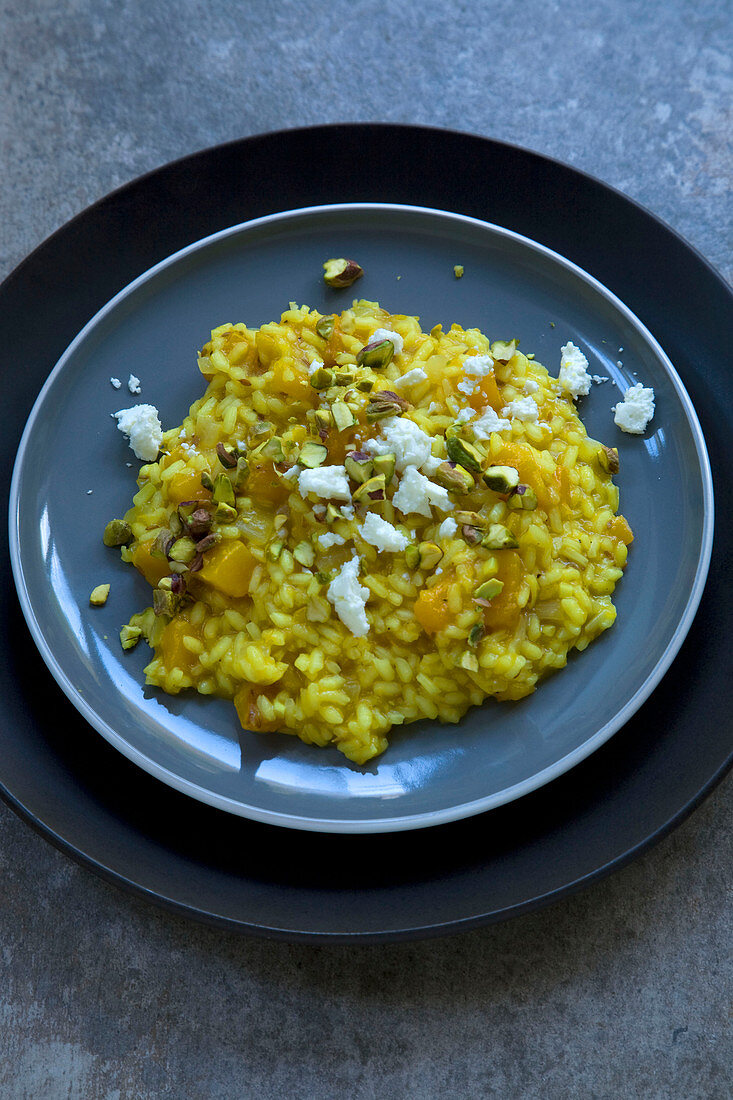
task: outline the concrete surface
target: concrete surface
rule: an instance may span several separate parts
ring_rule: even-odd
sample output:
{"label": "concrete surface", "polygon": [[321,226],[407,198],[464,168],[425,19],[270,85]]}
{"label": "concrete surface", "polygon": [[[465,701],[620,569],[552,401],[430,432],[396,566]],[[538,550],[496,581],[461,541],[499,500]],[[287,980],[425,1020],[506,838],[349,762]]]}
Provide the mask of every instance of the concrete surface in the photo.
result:
{"label": "concrete surface", "polygon": [[[171,918],[104,885],[56,853],[0,805],[0,1095],[4,1098],[321,1097],[726,1097],[733,1083],[730,883],[732,783],[728,781],[674,836],[616,877],[545,912],[450,940],[403,946],[319,949],[244,941]],[[374,120],[431,123],[507,139],[559,157],[628,192],[672,225],[731,277],[731,10],[727,0],[606,3],[425,0],[419,5],[357,1],[335,3],[191,0],[0,0],[0,277],[61,223],[109,190],[146,170],[206,145],[269,129],[331,121]]]}

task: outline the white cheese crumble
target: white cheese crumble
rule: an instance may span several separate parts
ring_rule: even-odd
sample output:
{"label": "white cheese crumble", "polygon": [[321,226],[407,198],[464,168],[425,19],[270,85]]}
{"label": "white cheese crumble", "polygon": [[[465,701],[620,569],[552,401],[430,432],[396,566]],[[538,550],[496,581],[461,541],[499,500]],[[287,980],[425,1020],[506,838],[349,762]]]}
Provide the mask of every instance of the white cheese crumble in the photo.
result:
{"label": "white cheese crumble", "polygon": [[539,389],[539,384],[535,381],[531,379],[527,379],[524,384],[523,389],[524,393],[531,394],[536,393]]}
{"label": "white cheese crumble", "polygon": [[358,528],[361,536],[366,542],[383,552],[395,552],[403,550],[407,547],[409,541],[407,537],[399,531],[391,524],[383,519],[375,513],[371,512],[366,515],[363,525]]}
{"label": "white cheese crumble", "polygon": [[597,375],[592,375],[592,381],[596,384],[601,384],[610,380],[608,376],[602,376],[595,374]]}
{"label": "white cheese crumble", "polygon": [[369,589],[360,585],[358,581],[359,560],[356,556],[345,563],[327,589],[327,597],[333,606],[338,616],[351,633],[357,637],[366,635],[370,629],[365,610],[365,605],[369,595]]}
{"label": "white cheese crumble", "polygon": [[439,539],[450,538],[457,532],[457,524],[455,520],[448,516],[437,529],[437,536]]}
{"label": "white cheese crumble", "polygon": [[139,378],[132,374],[130,374],[128,381],[128,389],[131,394],[136,395],[141,393],[141,387]]}
{"label": "white cheese crumble", "polygon": [[488,355],[474,355],[466,358],[463,363],[464,379],[458,383],[456,389],[470,397],[480,385],[482,379],[494,369],[494,359]]}
{"label": "white cheese crumble", "polygon": [[342,505],[340,509],[342,515],[344,519],[349,520],[353,520],[355,514],[353,505],[349,504],[347,505]]}
{"label": "white cheese crumble", "polygon": [[400,480],[399,487],[392,499],[393,506],[406,515],[414,512],[430,518],[431,514],[430,506],[433,505],[446,512],[453,508],[453,503],[450,499],[446,489],[430,481],[413,466],[408,466]]}
{"label": "white cheese crumble", "polygon": [[472,429],[477,439],[489,439],[492,432],[497,432],[509,430],[512,422],[508,419],[500,418],[492,406],[488,406],[479,418],[472,425]]}
{"label": "white cheese crumble", "polygon": [[301,471],[301,467],[296,464],[280,474],[281,477],[287,479],[298,477]]}
{"label": "white cheese crumble", "polygon": [[588,360],[582,351],[569,341],[561,349],[561,365],[558,380],[562,388],[574,398],[582,395],[586,395],[590,392],[591,377],[587,370]]}
{"label": "white cheese crumble", "polygon": [[137,458],[146,462],[153,462],[157,457],[162,441],[162,426],[159,419],[157,410],[154,406],[147,404],[139,404],[112,414],[117,421],[117,426],[129,439],[129,443]]}
{"label": "white cheese crumble", "polygon": [[336,533],[332,532],[327,532],[318,536],[318,541],[321,549],[328,549],[335,545],[342,545],[345,543],[345,539]]}
{"label": "white cheese crumble", "polygon": [[369,343],[381,342],[388,340],[392,342],[394,349],[394,356],[401,355],[403,349],[404,343],[403,337],[398,333],[392,330],[382,328],[378,328],[369,339]]}
{"label": "white cheese crumble", "polygon": [[410,387],[420,382],[427,380],[427,373],[421,368],[413,368],[392,382],[392,385],[397,388],[406,387]]}
{"label": "white cheese crumble", "polygon": [[522,421],[527,422],[537,421],[539,417],[539,410],[535,399],[530,396],[523,398],[519,398],[512,401],[502,410],[504,414]]}
{"label": "white cheese crumble", "polygon": [[363,447],[371,453],[395,453],[397,471],[401,472],[408,466],[422,467],[431,457],[432,438],[412,421],[404,417],[391,417],[381,422],[381,440],[368,440]]}
{"label": "white cheese crumble", "polygon": [[120,379],[112,376],[109,380],[114,389],[120,389],[122,384]]}
{"label": "white cheese crumble", "polygon": [[305,498],[309,492],[326,499],[351,500],[351,494],[345,468],[343,465],[333,465],[301,470],[298,476],[299,489],[301,496]]}
{"label": "white cheese crumble", "polygon": [[324,362],[316,358],[314,358],[310,363],[308,367],[308,372],[310,376],[317,370],[324,367]]}
{"label": "white cheese crumble", "polygon": [[461,424],[466,423],[473,419],[477,414],[472,408],[463,408],[458,413],[456,417],[456,422]]}
{"label": "white cheese crumble", "polygon": [[630,434],[642,434],[653,417],[655,410],[654,393],[653,389],[644,387],[640,382],[626,390],[622,402],[617,404],[614,409],[614,420],[617,426],[623,431]]}

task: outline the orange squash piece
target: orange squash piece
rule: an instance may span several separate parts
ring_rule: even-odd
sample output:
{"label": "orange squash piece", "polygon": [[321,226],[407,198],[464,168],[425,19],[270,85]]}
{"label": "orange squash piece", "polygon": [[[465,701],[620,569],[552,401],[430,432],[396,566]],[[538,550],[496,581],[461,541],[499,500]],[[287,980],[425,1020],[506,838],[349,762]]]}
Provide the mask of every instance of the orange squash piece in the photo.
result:
{"label": "orange squash piece", "polygon": [[521,612],[517,600],[524,578],[524,567],[519,554],[512,551],[505,551],[498,555],[499,567],[497,579],[503,582],[504,587],[501,592],[491,600],[491,606],[485,609],[484,624],[488,631],[514,628]]}
{"label": "orange squash piece", "polygon": [[556,488],[551,488],[545,485],[540,466],[532,448],[527,444],[519,442],[503,443],[498,455],[492,459],[492,464],[510,466],[518,470],[522,482],[530,486],[536,494],[540,507],[547,511],[556,506],[559,502],[562,484],[559,480]]}
{"label": "orange squash piece", "polygon": [[249,731],[259,732],[276,731],[279,727],[277,721],[264,719],[256,703],[258,692],[248,685],[243,685],[234,696],[234,704],[242,728]]}
{"label": "orange squash piece", "polygon": [[156,655],[162,658],[167,669],[178,668],[185,672],[191,672],[198,661],[198,655],[190,651],[183,643],[183,637],[188,636],[197,637],[196,629],[185,619],[175,618],[166,625],[156,648]]}
{"label": "orange squash piece", "polygon": [[422,589],[414,605],[414,614],[426,633],[432,635],[445,628],[450,622],[453,616],[448,607],[447,594],[452,582],[450,578],[429,589]]}
{"label": "orange squash piece", "polygon": [[506,403],[504,401],[500,393],[494,372],[492,371],[482,379],[480,385],[469,398],[469,403],[476,412],[481,411],[488,403],[499,414]]}
{"label": "orange squash piece", "polygon": [[154,542],[153,538],[139,542],[132,552],[132,560],[134,565],[152,587],[156,587],[159,581],[170,574],[169,565],[167,559],[154,557],[151,552]]}
{"label": "orange squash piece", "polygon": [[628,546],[633,541],[634,537],[633,533],[627,521],[624,516],[618,515],[607,524],[608,533],[614,538],[618,539]]}
{"label": "orange squash piece", "polygon": [[281,483],[271,463],[268,462],[255,468],[250,474],[244,491],[259,502],[276,506],[284,502],[287,498],[289,491],[287,487]]}
{"label": "orange squash piece", "polygon": [[211,496],[210,491],[205,489],[201,483],[200,472],[185,470],[173,475],[168,484],[168,496],[173,503],[178,504],[184,501],[195,500],[208,500]]}
{"label": "orange squash piece", "polygon": [[195,576],[225,595],[235,598],[241,598],[247,595],[250,581],[257,561],[242,542],[234,540],[227,540],[207,551],[204,557],[204,565]]}
{"label": "orange squash piece", "polygon": [[279,358],[272,363],[271,368],[273,386],[276,390],[297,400],[304,401],[314,392],[307,377],[293,367],[287,358]]}

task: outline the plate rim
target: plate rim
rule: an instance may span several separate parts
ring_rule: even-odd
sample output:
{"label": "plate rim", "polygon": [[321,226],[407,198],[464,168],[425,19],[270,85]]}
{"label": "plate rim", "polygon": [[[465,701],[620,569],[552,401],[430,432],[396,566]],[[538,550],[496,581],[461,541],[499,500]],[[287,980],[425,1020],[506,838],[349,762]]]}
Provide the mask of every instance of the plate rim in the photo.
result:
{"label": "plate rim", "polygon": [[[643,705],[669,670],[694,620],[705,586],[713,548],[715,507],[712,474],[705,438],[694,405],[677,370],[655,336],[623,300],[589,272],[564,255],[534,239],[499,224],[449,210],[412,204],[364,201],[320,204],[277,211],[228,226],[189,243],[158,261],[120,289],[84,325],[58,359],[37,396],[24,427],[13,468],[8,513],[9,547],[13,577],[24,618],[40,655],[55,680],[82,718],[119,752],[150,775],[183,794],[230,814],[277,827],[327,834],[375,834],[420,830],[466,819],[522,798],[571,770],[608,741]],[[683,409],[694,442],[703,492],[703,519],[695,574],[685,606],[673,633],[650,673],[613,719],[575,749],[532,776],[494,794],[442,809],[390,818],[339,819],[315,818],[262,809],[219,794],[177,775],[128,743],[77,691],[53,653],[36,618],[25,581],[18,527],[20,485],[25,457],[34,424],[44,405],[46,395],[80,344],[123,301],[168,268],[228,238],[279,223],[325,215],[375,210],[455,222],[508,239],[568,270],[608,302],[633,327],[661,365]]]}

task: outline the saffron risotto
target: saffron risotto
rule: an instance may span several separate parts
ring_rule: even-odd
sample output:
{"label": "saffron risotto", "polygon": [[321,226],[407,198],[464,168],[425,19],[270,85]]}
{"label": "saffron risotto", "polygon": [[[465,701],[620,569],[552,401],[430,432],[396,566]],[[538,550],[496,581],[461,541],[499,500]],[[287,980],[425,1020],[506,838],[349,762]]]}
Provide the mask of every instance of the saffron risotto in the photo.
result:
{"label": "saffron risotto", "polygon": [[165,432],[158,460],[142,467],[121,551],[154,588],[153,606],[133,616],[120,638],[127,649],[143,636],[154,651],[145,680],[171,694],[190,689],[231,699],[245,730],[291,732],[310,745],[334,746],[359,765],[385,751],[390,727],[427,718],[453,723],[488,698],[515,701],[533,692],[542,675],[565,666],[570,649],[582,650],[616,620],[611,596],[625,566],[632,532],[618,511],[617,454],[588,437],[570,397],[542,365],[519,350],[516,341],[491,341],[477,329],[422,330],[417,317],[388,313],[375,302],[358,300],[337,316],[291,305],[279,320],[255,329],[233,323],[214,329],[197,362],[208,386],[180,426]]}

